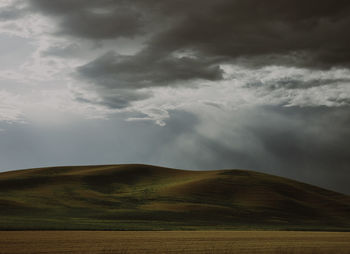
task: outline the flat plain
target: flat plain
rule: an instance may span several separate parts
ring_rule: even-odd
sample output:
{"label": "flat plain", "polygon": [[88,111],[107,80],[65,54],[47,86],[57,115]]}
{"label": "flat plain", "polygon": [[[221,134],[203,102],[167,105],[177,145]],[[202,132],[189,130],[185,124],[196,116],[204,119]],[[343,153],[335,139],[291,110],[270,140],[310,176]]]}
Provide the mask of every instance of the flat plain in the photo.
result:
{"label": "flat plain", "polygon": [[285,231],[123,231],[12,231],[0,231],[0,254],[55,253],[70,253],[74,254],[87,253],[114,253],[118,254],[151,253],[258,253],[267,253],[278,254],[282,253],[293,254],[341,254],[350,253],[350,232],[307,232]]}

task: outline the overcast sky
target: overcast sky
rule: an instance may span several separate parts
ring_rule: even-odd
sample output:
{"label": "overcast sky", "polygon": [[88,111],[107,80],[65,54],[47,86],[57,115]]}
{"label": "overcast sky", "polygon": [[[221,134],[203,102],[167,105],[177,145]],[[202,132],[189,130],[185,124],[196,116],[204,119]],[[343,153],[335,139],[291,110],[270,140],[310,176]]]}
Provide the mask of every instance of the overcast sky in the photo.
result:
{"label": "overcast sky", "polygon": [[284,176],[338,191],[350,194],[350,0],[190,0],[0,0],[0,171],[25,168],[62,165],[142,163],[189,169],[244,168]]}

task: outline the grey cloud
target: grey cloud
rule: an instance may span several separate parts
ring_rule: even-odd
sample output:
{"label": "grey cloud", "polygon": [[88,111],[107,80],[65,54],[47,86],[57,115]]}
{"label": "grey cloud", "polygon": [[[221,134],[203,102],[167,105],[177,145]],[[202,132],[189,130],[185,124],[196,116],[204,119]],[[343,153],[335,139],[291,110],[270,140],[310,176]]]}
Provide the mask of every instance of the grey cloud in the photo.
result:
{"label": "grey cloud", "polygon": [[201,79],[214,81],[222,79],[223,70],[210,59],[203,59],[188,57],[178,57],[161,55],[161,57],[151,52],[143,51],[134,56],[119,55],[114,52],[110,52],[77,69],[77,78],[90,84],[100,96],[100,102],[89,101],[90,103],[103,105],[109,108],[125,108],[131,105],[132,102],[148,98],[152,95],[141,91],[139,89],[159,86],[178,85],[188,85],[188,81]]}
{"label": "grey cloud", "polygon": [[140,24],[142,21],[138,14],[132,10],[124,9],[119,9],[109,14],[103,14],[95,13],[87,11],[78,13],[73,15],[70,15],[65,19],[61,22],[61,27],[65,27],[59,33],[90,38],[105,39],[119,37],[131,37],[137,34],[139,34],[141,29]]}
{"label": "grey cloud", "polygon": [[42,56],[52,56],[66,58],[76,57],[78,54],[78,56],[82,54],[82,50],[78,43],[72,43],[66,46],[53,46],[42,52],[41,53]]}
{"label": "grey cloud", "polygon": [[[128,89],[135,90],[148,87],[176,85],[190,85],[188,81],[197,80],[215,81],[224,79],[224,73],[220,66],[234,63],[251,68],[258,68],[268,65],[281,65],[317,69],[324,69],[350,66],[350,38],[348,31],[350,24],[350,2],[345,0],[334,1],[330,0],[272,0],[268,1],[248,0],[224,0],[212,1],[195,0],[191,1],[151,0],[103,0],[99,1],[89,0],[78,0],[74,1],[64,0],[30,0],[30,9],[49,16],[57,21],[59,35],[88,39],[96,42],[109,39],[145,37],[144,50],[134,55],[120,55],[110,52],[76,69],[78,78],[103,89]],[[281,80],[273,84],[263,84],[272,89],[283,87],[288,89],[316,87],[338,82],[335,77],[335,80],[321,81],[307,81],[300,85],[297,80]],[[55,49],[45,53],[64,56],[67,49],[61,51]]]}
{"label": "grey cloud", "polygon": [[349,106],[350,104],[350,98],[343,98],[338,96],[338,97],[329,98],[329,100],[338,104],[339,105],[345,106]]}
{"label": "grey cloud", "polygon": [[[350,19],[348,16],[350,4],[346,1],[302,1],[298,0],[290,1],[279,1],[275,0],[266,2],[251,0],[246,1],[239,0],[235,1],[217,1],[213,6],[209,6],[195,10],[185,8],[186,16],[175,25],[154,38],[153,45],[170,50],[185,48],[193,49],[204,55],[219,56],[226,57],[227,61],[240,57],[249,58],[262,57],[269,61],[262,64],[296,64],[304,66],[322,68],[341,65],[348,65],[350,57],[349,52],[349,43],[350,37],[346,35],[346,30],[350,23]],[[282,55],[283,61],[278,61]]]}
{"label": "grey cloud", "polygon": [[118,55],[113,52],[109,52],[101,57],[85,65],[78,68],[78,72],[80,77],[91,81],[100,86],[111,88],[126,88],[133,89],[158,86],[164,86],[178,82],[188,81],[198,79],[212,80],[212,81],[222,79],[223,70],[210,59],[186,57],[175,57],[171,55],[160,55],[153,52],[143,51],[135,56]]}
{"label": "grey cloud", "polygon": [[343,78],[325,79],[311,79],[309,80],[299,79],[295,77],[283,77],[285,78],[281,78],[272,80],[263,81],[261,80],[257,80],[252,82],[248,82],[245,86],[248,88],[254,88],[263,87],[271,90],[280,89],[307,89],[315,87],[326,86],[331,85],[335,85],[343,83],[350,83],[350,78],[348,79]]}
{"label": "grey cloud", "polygon": [[[231,61],[240,57],[249,59],[259,57],[269,60],[266,64],[281,64],[300,65],[315,68],[328,68],[334,66],[348,66],[350,61],[350,37],[347,32],[350,22],[350,3],[345,0],[334,1],[330,0],[312,0],[308,1],[298,0],[273,0],[266,2],[255,0],[229,0],[207,1],[198,0],[190,1],[150,0],[113,1],[109,0],[95,1],[91,0],[63,1],[30,0],[32,8],[59,20],[59,28],[61,33],[96,40],[123,37],[131,37],[144,33],[150,36],[148,46],[152,51],[157,50],[164,51],[169,54],[177,50],[193,50],[201,57],[215,57],[220,62]],[[154,30],[152,25],[157,25],[158,29]]]}
{"label": "grey cloud", "polygon": [[42,0],[30,0],[32,10],[39,11],[44,14],[49,15],[57,19],[59,26],[57,33],[59,35],[68,35],[90,39],[108,39],[122,37],[132,37],[142,32],[142,27],[148,22],[143,18],[142,11],[134,8],[125,1],[112,1],[108,0],[98,1],[89,0],[85,1],[79,0],[75,1],[59,0],[48,1]]}
{"label": "grey cloud", "polygon": [[152,96],[152,94],[148,92],[135,91],[126,89],[118,89],[106,90],[99,87],[96,90],[100,98],[93,98],[95,99],[88,98],[82,94],[75,94],[75,100],[79,101],[79,102],[104,106],[111,109],[122,109],[130,106],[132,102],[146,99]]}
{"label": "grey cloud", "polygon": [[0,21],[5,21],[14,20],[22,17],[26,15],[27,14],[27,10],[25,8],[21,8],[14,6],[7,6],[0,8]]}

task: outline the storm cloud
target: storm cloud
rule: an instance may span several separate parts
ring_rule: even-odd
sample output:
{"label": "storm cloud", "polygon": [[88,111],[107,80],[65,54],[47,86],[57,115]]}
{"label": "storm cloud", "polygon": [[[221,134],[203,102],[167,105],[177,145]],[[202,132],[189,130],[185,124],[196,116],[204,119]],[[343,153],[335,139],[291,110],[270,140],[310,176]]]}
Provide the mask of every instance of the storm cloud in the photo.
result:
{"label": "storm cloud", "polygon": [[[112,1],[108,0],[98,1],[58,1],[30,0],[30,8],[51,17],[57,21],[58,29],[54,32],[59,34],[98,41],[123,37],[132,38],[139,36],[147,37],[144,50],[132,56],[118,56],[111,51],[78,69],[82,75],[89,78],[96,73],[107,76],[100,84],[113,83],[117,86],[143,87],[147,86],[168,85],[175,82],[196,79],[216,80],[222,78],[219,65],[233,62],[255,67],[270,65],[282,65],[322,69],[337,67],[348,67],[350,60],[350,37],[347,32],[350,23],[349,12],[350,5],[348,1],[315,0],[307,1],[298,0],[286,1],[227,0],[211,1],[168,1],[152,0]],[[114,78],[117,82],[109,82]]]}
{"label": "storm cloud", "polygon": [[[251,0],[74,0],[9,0],[7,5],[0,5],[0,32],[31,39],[30,44],[37,47],[30,60],[12,72],[0,70],[0,80],[8,79],[17,84],[23,82],[42,83],[40,88],[31,88],[30,96],[16,86],[0,92],[3,98],[0,103],[0,121],[17,122],[26,116],[41,115],[42,110],[49,108],[47,115],[54,115],[55,110],[64,113],[74,111],[73,119],[78,118],[74,131],[65,128],[64,135],[75,152],[69,155],[64,152],[69,150],[57,130],[52,131],[53,135],[41,136],[43,132],[30,129],[38,138],[47,139],[49,144],[38,144],[33,158],[42,152],[51,160],[42,160],[40,165],[61,164],[97,164],[131,162],[148,163],[190,169],[246,168],[293,178],[348,193],[349,172],[350,76],[350,2],[346,0],[271,0],[267,1]],[[22,127],[16,127],[10,135],[15,138],[17,132],[26,137],[33,135]],[[91,130],[87,121],[79,119],[82,115],[88,119],[102,118],[105,122],[92,121]],[[55,159],[54,149],[60,149],[66,159]],[[20,150],[23,160],[30,158],[20,147],[19,138],[15,149]],[[0,144],[0,151],[12,158],[7,149]],[[56,93],[48,88],[50,82],[55,84]],[[34,100],[38,105],[28,113]],[[38,166],[34,160],[29,166]],[[8,45],[13,45],[10,37]]]}
{"label": "storm cloud", "polygon": [[115,88],[128,88],[133,89],[148,87],[167,85],[178,82],[196,79],[202,79],[214,81],[222,79],[222,70],[210,60],[202,59],[196,59],[189,57],[185,57],[177,58],[169,56],[160,56],[153,52],[144,52],[135,56],[125,56],[117,55],[112,52],[108,52],[107,54],[83,66],[78,68],[80,76],[106,87]]}
{"label": "storm cloud", "polygon": [[350,37],[347,32],[350,21],[348,14],[350,6],[348,1],[315,0],[307,1],[298,0],[290,1],[284,0],[280,1],[276,0],[265,2],[253,0],[190,1],[168,1],[152,0],[140,1],[136,0],[126,1],[121,0],[117,1],[104,0],[100,1],[70,1],[62,0],[56,1],[30,0],[31,6],[34,10],[56,18],[58,22],[58,32],[72,36],[99,40],[123,37],[132,37],[146,34],[150,38],[147,42],[148,50],[167,53],[168,54],[156,54],[160,57],[177,51],[186,50],[192,51],[202,57],[223,57],[219,61],[227,61],[241,57],[249,58],[259,56],[266,56],[265,60],[270,60],[270,64],[285,64],[289,61],[278,61],[278,56],[289,56],[291,61],[287,64],[315,67],[348,66],[350,58],[348,48]]}

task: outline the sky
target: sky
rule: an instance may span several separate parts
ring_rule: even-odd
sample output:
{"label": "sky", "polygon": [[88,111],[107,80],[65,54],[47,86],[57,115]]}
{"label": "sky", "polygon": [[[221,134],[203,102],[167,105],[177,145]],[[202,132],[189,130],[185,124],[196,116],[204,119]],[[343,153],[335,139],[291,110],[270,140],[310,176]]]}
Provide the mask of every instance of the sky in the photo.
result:
{"label": "sky", "polygon": [[193,170],[226,169],[248,169],[283,176],[337,191],[350,194],[350,2],[346,0],[190,0],[0,0],[0,171],[47,166],[103,164],[142,163]]}

